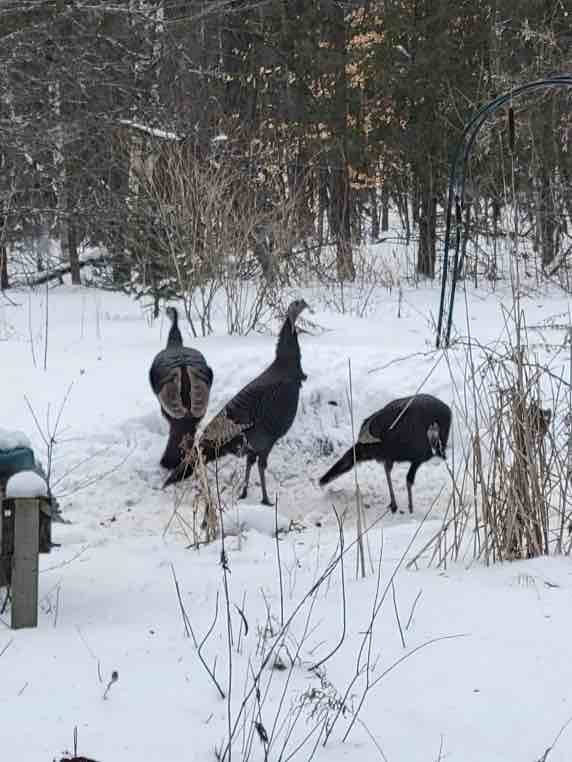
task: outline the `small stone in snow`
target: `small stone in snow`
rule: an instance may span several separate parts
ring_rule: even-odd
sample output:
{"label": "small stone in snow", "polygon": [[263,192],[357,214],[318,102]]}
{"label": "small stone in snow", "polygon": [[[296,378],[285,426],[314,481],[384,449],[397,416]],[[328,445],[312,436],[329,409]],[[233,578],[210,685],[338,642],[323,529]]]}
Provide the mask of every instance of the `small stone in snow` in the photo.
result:
{"label": "small stone in snow", "polygon": [[48,497],[48,489],[46,481],[38,474],[34,471],[20,471],[9,478],[6,487],[6,497],[10,499],[44,497]]}

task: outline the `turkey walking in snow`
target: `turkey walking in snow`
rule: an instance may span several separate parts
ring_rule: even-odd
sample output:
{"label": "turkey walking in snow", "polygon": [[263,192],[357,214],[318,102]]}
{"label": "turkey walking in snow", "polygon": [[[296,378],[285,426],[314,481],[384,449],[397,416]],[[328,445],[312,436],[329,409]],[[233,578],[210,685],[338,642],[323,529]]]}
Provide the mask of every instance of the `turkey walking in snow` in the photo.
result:
{"label": "turkey walking in snow", "polygon": [[324,486],[353,468],[355,463],[374,460],[384,464],[391,500],[390,505],[391,511],[396,512],[397,508],[391,477],[391,472],[394,462],[407,462],[411,464],[406,477],[409,512],[413,513],[412,489],[416,473],[420,465],[435,455],[445,458],[445,454],[451,422],[451,410],[448,405],[437,398],[426,393],[393,400],[380,410],[363,421],[355,447],[350,448],[328,471],[320,480],[320,485]]}
{"label": "turkey walking in snow", "polygon": [[[306,378],[301,366],[301,357],[295,320],[308,305],[302,298],[291,303],[277,342],[275,359],[267,369],[240,391],[206,426],[198,442],[200,456],[206,464],[229,453],[237,456],[246,455],[246,469],[244,485],[239,498],[246,498],[252,466],[258,461],[263,504],[272,505],[267,492],[265,473],[268,457],[275,443],[288,432],[296,415],[301,384]],[[199,456],[195,448],[165,481],[165,486],[189,477],[193,473]]]}
{"label": "turkey walking in snow", "polygon": [[178,324],[178,314],[176,308],[170,307],[165,311],[172,323],[169,333],[166,348],[157,354],[152,364],[149,375],[151,386],[160,403],[162,413],[169,423],[170,429],[168,443],[160,462],[163,467],[171,470],[177,467],[183,459],[184,449],[192,446],[197,427],[206,412],[214,374],[200,351],[184,346],[182,336]]}

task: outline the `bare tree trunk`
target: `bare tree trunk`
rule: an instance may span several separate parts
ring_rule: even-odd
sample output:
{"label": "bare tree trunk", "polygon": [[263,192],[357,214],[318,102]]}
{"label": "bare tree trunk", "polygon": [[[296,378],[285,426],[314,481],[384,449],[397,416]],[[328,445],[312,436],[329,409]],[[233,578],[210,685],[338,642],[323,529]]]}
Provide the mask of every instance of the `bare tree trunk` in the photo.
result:
{"label": "bare tree trunk", "polygon": [[6,215],[0,217],[0,291],[7,290],[10,286],[7,265],[7,248],[5,244],[5,235],[7,222]]}
{"label": "bare tree trunk", "polygon": [[336,141],[331,152],[330,175],[330,226],[336,240],[336,256],[337,276],[342,281],[355,279],[355,273],[351,237],[351,206],[349,172],[347,153],[347,120],[348,98],[347,67],[347,36],[345,12],[342,4],[336,2],[330,5],[331,42],[336,54],[336,71],[334,95],[334,133]]}
{"label": "bare tree trunk", "polygon": [[409,244],[411,237],[411,223],[409,211],[409,200],[407,188],[398,183],[393,196],[394,200],[396,204],[402,227],[405,229],[406,241],[407,245]]}
{"label": "bare tree trunk", "polygon": [[381,228],[382,231],[388,231],[389,227],[389,195],[388,190],[385,185],[382,187],[381,196],[382,209]]}
{"label": "bare tree trunk", "polygon": [[348,169],[345,155],[341,155],[339,159],[340,165],[332,168],[330,207],[330,225],[336,240],[336,266],[338,279],[343,281],[355,279],[355,271],[351,239],[350,213],[349,206],[349,182]]}
{"label": "bare tree trunk", "polygon": [[377,188],[372,188],[369,192],[370,198],[371,220],[371,239],[374,243],[379,239],[380,231],[380,224],[378,204],[377,193]]}
{"label": "bare tree trunk", "polygon": [[68,249],[71,279],[72,285],[81,285],[81,273],[78,250],[77,243],[77,235],[75,225],[72,223],[68,222]]}
{"label": "bare tree trunk", "polygon": [[324,225],[328,204],[327,179],[327,173],[321,166],[318,169],[318,225],[317,229],[318,241],[320,247],[324,246],[325,238],[325,234]]}
{"label": "bare tree trunk", "polygon": [[8,290],[10,286],[7,265],[7,248],[3,243],[0,247],[0,291]]}
{"label": "bare tree trunk", "polygon": [[[75,242],[70,240],[70,176],[69,165],[70,137],[66,126],[67,116],[64,100],[70,94],[66,92],[66,85],[64,81],[63,72],[56,70],[48,89],[51,107],[56,128],[54,132],[54,144],[52,152],[55,175],[53,186],[56,198],[56,221],[63,259],[69,262],[72,279],[72,283],[77,284],[81,282],[79,264]],[[64,0],[56,0],[53,10],[56,16],[65,12],[66,4]],[[59,29],[64,38],[71,34],[71,27],[66,24]],[[56,59],[53,66],[62,65],[62,61]]]}
{"label": "bare tree trunk", "polygon": [[541,137],[538,146],[539,172],[538,170],[539,180],[538,187],[539,191],[538,220],[542,265],[544,269],[550,265],[556,256],[555,240],[556,236],[556,216],[554,193],[554,188],[556,160],[556,147],[554,107],[547,113],[543,114],[539,124]]}
{"label": "bare tree trunk", "polygon": [[546,268],[551,264],[555,257],[555,214],[553,192],[551,180],[548,174],[544,169],[541,171],[540,186],[539,221],[542,267]]}
{"label": "bare tree trunk", "polygon": [[419,232],[419,241],[417,263],[417,271],[419,275],[433,279],[435,275],[436,251],[436,202],[431,175],[426,175],[420,179]]}

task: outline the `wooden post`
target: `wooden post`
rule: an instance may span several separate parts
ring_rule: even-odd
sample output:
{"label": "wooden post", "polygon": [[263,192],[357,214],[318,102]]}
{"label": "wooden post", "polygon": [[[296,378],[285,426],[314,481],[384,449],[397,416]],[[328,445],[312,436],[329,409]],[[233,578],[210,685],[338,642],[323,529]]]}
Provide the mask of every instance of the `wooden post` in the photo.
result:
{"label": "wooden post", "polygon": [[[5,492],[6,480],[0,478],[0,511],[3,507],[3,503],[5,496]],[[0,512],[0,554],[2,547],[2,531],[3,517]]]}
{"label": "wooden post", "polygon": [[11,559],[4,558],[3,530],[4,518],[4,512],[6,508],[4,499],[5,495],[5,480],[0,479],[0,589],[5,586],[9,586],[9,582],[11,567],[9,569],[9,563],[11,566]]}
{"label": "wooden post", "polygon": [[38,622],[39,524],[40,503],[38,498],[18,498],[13,501],[15,505],[14,526],[14,553],[12,561],[12,569],[11,592],[12,599],[11,614],[11,628],[36,627]]}

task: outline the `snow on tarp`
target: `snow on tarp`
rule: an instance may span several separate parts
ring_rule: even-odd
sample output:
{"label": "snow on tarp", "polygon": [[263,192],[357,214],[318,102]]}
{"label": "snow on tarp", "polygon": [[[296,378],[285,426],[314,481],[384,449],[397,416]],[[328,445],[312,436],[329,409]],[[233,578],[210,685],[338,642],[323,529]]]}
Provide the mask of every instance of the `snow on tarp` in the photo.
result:
{"label": "snow on tarp", "polygon": [[278,532],[288,532],[290,525],[290,520],[280,513],[276,516],[274,509],[266,506],[257,506],[244,504],[239,506],[238,505],[229,510],[225,511],[223,515],[224,529],[226,535],[237,535],[249,530],[255,530],[262,534],[270,536],[274,536],[276,532],[276,524],[278,528]]}
{"label": "snow on tarp", "polygon": [[6,498],[13,499],[31,497],[48,497],[48,492],[47,483],[40,475],[33,471],[21,471],[15,474],[7,481],[6,492]]}
{"label": "snow on tarp", "polygon": [[0,451],[6,451],[15,449],[19,447],[26,447],[31,449],[31,444],[29,439],[23,432],[15,430],[14,431],[0,428]]}

